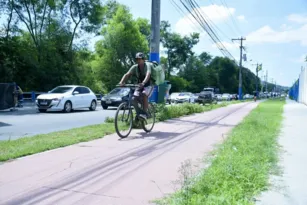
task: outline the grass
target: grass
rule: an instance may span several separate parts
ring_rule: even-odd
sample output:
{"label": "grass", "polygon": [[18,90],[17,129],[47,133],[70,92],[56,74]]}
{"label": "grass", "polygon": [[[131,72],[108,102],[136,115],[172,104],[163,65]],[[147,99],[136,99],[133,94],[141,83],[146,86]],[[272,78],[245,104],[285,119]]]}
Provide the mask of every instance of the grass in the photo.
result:
{"label": "grass", "polygon": [[[0,162],[18,158],[19,157],[30,155],[41,152],[80,143],[102,138],[106,135],[110,134],[115,133],[114,122],[114,118],[107,118],[104,124],[94,125],[77,128],[64,131],[55,132],[47,134],[43,134],[30,137],[21,138],[16,140],[0,141]],[[226,106],[229,104],[238,103],[241,101],[234,101],[234,102],[218,104],[219,105],[212,105],[204,106],[196,104],[184,104],[176,106],[171,106],[167,107],[164,105],[157,105],[157,121],[164,121],[171,118],[174,118],[195,113],[198,113],[211,110],[222,107]]]}
{"label": "grass", "polygon": [[211,205],[220,204],[218,205],[239,204],[254,204],[253,197],[264,191],[268,187],[268,183],[270,172],[275,170],[278,159],[278,150],[277,137],[279,133],[282,119],[284,100],[269,100],[262,103],[255,109],[236,127],[232,130],[228,138],[212,153],[215,157],[208,159],[211,164],[208,168],[203,170],[198,177],[187,179],[194,183],[183,183],[190,186],[184,185],[181,190],[170,196],[156,202],[157,204],[178,205],[201,205],[206,204]]}
{"label": "grass", "polygon": [[106,135],[114,133],[115,129],[113,124],[105,123],[106,124],[94,125],[62,131],[55,132],[48,134],[43,134],[30,137],[21,138],[16,140],[8,141],[0,141],[0,161],[4,161],[41,152],[70,145],[88,141],[96,139],[101,138]]}

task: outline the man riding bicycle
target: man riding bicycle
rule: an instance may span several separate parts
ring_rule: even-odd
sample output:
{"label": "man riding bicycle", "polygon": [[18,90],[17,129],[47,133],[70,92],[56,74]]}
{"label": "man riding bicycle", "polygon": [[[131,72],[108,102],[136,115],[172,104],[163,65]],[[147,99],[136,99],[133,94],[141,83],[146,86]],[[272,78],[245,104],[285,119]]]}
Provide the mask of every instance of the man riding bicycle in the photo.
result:
{"label": "man riding bicycle", "polygon": [[[153,88],[153,82],[151,78],[151,72],[153,68],[153,64],[149,62],[145,63],[145,57],[143,53],[140,52],[136,54],[135,58],[137,62],[137,64],[133,65],[129,70],[122,78],[119,84],[120,86],[124,86],[127,79],[133,75],[137,78],[139,85],[139,87],[134,91],[132,102],[137,114],[143,119],[147,119],[148,99],[148,97],[152,94]],[[140,109],[138,105],[139,101],[143,102],[143,106],[144,110]]]}

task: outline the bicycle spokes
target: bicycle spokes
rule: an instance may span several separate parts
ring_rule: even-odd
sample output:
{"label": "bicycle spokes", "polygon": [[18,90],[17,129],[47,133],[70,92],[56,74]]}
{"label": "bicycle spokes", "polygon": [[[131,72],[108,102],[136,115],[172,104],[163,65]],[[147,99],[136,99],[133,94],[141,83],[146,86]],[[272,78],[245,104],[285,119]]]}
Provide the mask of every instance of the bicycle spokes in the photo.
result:
{"label": "bicycle spokes", "polygon": [[130,134],[132,128],[132,124],[133,118],[131,107],[129,110],[129,107],[124,103],[120,105],[117,110],[115,120],[115,128],[117,133],[121,138],[125,138],[126,137]]}

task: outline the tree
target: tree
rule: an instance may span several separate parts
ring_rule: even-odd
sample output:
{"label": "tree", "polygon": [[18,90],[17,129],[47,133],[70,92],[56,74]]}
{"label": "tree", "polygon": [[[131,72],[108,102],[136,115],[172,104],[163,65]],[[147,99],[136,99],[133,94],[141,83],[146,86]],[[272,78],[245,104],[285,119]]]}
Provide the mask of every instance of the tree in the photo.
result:
{"label": "tree", "polygon": [[170,78],[170,82],[172,86],[171,88],[171,92],[178,92],[187,91],[189,85],[190,85],[188,81],[181,77],[177,76],[171,76]]}
{"label": "tree", "polygon": [[116,13],[105,28],[103,28],[102,32],[104,39],[96,44],[96,51],[99,57],[97,64],[100,78],[108,90],[112,89],[120,80],[123,75],[134,63],[134,58],[136,53],[140,51],[147,53],[149,52],[147,41],[145,36],[141,33],[138,25],[135,20],[133,20],[132,16],[126,6],[120,5]]}
{"label": "tree", "polygon": [[199,58],[202,62],[203,64],[207,66],[208,65],[209,65],[212,60],[212,56],[210,54],[206,52],[202,52],[199,56]]}
{"label": "tree", "polygon": [[73,24],[73,28],[69,45],[69,49],[72,49],[73,41],[77,32],[77,30],[80,26],[80,32],[84,31],[87,32],[96,33],[101,26],[105,24],[108,19],[112,17],[118,6],[118,3],[115,1],[108,1],[104,6],[100,0],[70,0],[61,2],[65,3],[60,7],[63,11],[63,17],[67,16],[71,17],[65,21],[70,25]]}
{"label": "tree", "polygon": [[173,68],[178,68],[183,64],[185,63],[189,56],[194,55],[194,53],[192,49],[199,41],[199,33],[193,33],[189,36],[187,36],[181,37],[180,35],[176,33],[172,33],[170,30],[170,26],[169,22],[165,21],[161,21],[160,32],[161,38],[160,40],[163,46],[167,49],[168,63],[168,78],[170,78],[171,72]]}
{"label": "tree", "polygon": [[238,68],[229,58],[219,57],[215,57],[212,61],[209,66],[210,67],[216,72],[218,73],[218,83],[220,90],[220,91],[225,92],[232,93],[236,93],[237,89],[237,82],[238,84],[237,77]]}
{"label": "tree", "polygon": [[137,18],[136,21],[137,26],[138,24],[139,30],[143,36],[144,35],[146,38],[148,43],[148,47],[150,44],[151,38],[150,40],[151,34],[151,26],[149,20],[144,18]]}

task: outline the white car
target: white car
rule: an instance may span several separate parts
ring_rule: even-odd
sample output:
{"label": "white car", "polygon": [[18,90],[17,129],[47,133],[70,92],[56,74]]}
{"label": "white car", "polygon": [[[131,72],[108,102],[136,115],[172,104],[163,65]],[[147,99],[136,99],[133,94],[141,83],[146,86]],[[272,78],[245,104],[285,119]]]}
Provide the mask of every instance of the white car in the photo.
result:
{"label": "white car", "polygon": [[48,92],[49,93],[39,95],[36,100],[36,104],[40,112],[53,111],[59,111],[70,112],[73,110],[83,108],[88,108],[92,111],[96,110],[97,102],[97,98],[95,94],[90,88],[84,86],[74,85],[67,85],[63,86],[59,86]]}
{"label": "white car", "polygon": [[221,96],[222,100],[224,100],[229,101],[231,98],[230,94],[226,93],[225,93]]}
{"label": "white car", "polygon": [[169,104],[176,102],[175,101],[175,100],[180,93],[174,92],[175,93],[171,93],[171,95],[170,95],[168,100]]}
{"label": "white car", "polygon": [[189,92],[183,92],[178,95],[176,97],[174,101],[176,102],[174,103],[183,103],[187,102],[190,103],[191,101],[192,96],[193,98],[193,94]]}

